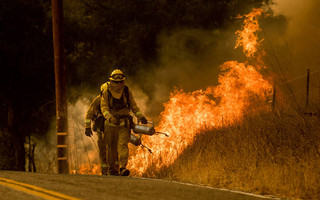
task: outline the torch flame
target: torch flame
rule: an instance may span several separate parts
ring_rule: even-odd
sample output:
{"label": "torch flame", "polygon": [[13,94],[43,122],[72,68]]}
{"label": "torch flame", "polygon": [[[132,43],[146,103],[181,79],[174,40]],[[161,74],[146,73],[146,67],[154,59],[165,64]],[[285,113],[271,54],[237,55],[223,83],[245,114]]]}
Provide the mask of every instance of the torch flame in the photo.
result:
{"label": "torch flame", "polygon": [[[258,71],[262,66],[253,66],[246,63],[240,63],[236,61],[228,61],[221,65],[221,72],[218,79],[219,85],[215,87],[209,87],[205,90],[199,90],[192,92],[184,92],[182,89],[173,91],[168,102],[164,104],[164,110],[160,115],[160,122],[156,130],[162,132],[166,132],[170,134],[170,139],[163,136],[148,136],[144,137],[144,144],[153,148],[153,154],[150,154],[141,148],[137,149],[133,155],[129,158],[129,165],[137,175],[141,175],[151,166],[158,170],[165,166],[172,164],[185,148],[193,142],[196,135],[206,128],[221,127],[239,121],[248,110],[249,107],[255,110],[264,109],[268,109],[267,98],[267,91],[271,91],[272,87],[270,83],[264,79]],[[253,9],[253,11],[245,16],[243,29],[236,32],[238,36],[236,47],[243,46],[243,52],[249,59],[257,53],[258,47],[263,40],[258,41],[257,32],[260,30],[258,22],[258,17],[264,12],[260,9]],[[259,53],[263,54],[263,50]]]}

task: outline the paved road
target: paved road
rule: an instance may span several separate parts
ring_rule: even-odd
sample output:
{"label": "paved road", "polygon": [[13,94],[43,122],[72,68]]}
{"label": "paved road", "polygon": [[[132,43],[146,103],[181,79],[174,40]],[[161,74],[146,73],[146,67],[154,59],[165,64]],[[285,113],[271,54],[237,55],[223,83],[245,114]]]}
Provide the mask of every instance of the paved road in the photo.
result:
{"label": "paved road", "polygon": [[[216,200],[252,200],[271,199],[271,198],[255,196],[227,191],[223,191],[212,188],[166,181],[129,177],[102,176],[88,175],[72,175],[50,174],[30,173],[26,172],[6,171],[0,171],[0,199],[15,199],[19,200],[34,199],[82,199],[98,200],[102,199],[121,200],[133,199],[164,200],[199,200],[203,199]],[[43,193],[43,198],[39,197],[39,193]]]}

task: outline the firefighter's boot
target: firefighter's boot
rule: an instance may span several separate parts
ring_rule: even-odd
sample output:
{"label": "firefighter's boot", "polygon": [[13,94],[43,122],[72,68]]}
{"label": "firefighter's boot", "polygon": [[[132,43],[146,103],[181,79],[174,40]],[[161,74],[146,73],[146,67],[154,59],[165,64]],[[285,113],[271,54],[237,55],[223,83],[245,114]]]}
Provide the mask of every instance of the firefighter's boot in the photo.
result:
{"label": "firefighter's boot", "polygon": [[129,170],[125,168],[121,168],[120,171],[120,176],[129,176],[130,172]]}

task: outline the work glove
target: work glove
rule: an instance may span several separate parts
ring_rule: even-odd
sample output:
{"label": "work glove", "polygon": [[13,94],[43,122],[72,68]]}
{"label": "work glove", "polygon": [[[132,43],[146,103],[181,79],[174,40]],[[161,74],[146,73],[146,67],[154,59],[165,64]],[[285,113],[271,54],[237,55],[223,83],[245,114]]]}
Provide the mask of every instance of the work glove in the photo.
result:
{"label": "work glove", "polygon": [[86,136],[91,137],[93,135],[92,132],[91,128],[86,128],[85,133]]}
{"label": "work glove", "polygon": [[112,116],[109,120],[110,122],[118,126],[119,124],[120,126],[120,119],[117,118]]}
{"label": "work glove", "polygon": [[142,124],[147,124],[147,119],[144,117],[143,116],[140,120]]}

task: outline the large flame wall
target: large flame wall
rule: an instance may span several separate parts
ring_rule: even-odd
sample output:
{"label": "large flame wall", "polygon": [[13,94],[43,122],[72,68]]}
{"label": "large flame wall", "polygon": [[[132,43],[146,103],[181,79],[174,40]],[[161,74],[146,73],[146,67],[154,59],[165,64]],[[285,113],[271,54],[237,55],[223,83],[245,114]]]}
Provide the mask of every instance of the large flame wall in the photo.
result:
{"label": "large flame wall", "polygon": [[271,84],[257,71],[265,67],[260,59],[264,53],[260,48],[261,41],[258,41],[257,32],[259,31],[258,18],[262,13],[261,9],[255,9],[245,17],[243,29],[236,32],[238,38],[236,47],[243,46],[243,52],[250,60],[255,59],[259,59],[256,66],[248,64],[248,62],[243,63],[236,61],[230,61],[226,62],[220,66],[221,70],[218,81],[220,83],[215,87],[209,87],[204,90],[199,90],[192,92],[184,92],[182,89],[173,91],[168,102],[164,104],[165,109],[160,116],[160,122],[156,130],[162,132],[170,133],[169,139],[161,135],[149,136],[145,136],[143,141],[145,145],[154,149],[152,154],[141,148],[136,149],[130,158],[129,163],[130,169],[140,176],[151,166],[157,170],[164,166],[172,164],[185,148],[192,143],[196,135],[200,133],[202,129],[222,126],[230,124],[240,120],[244,114],[250,112],[247,110],[268,109],[267,100],[272,89]]}

